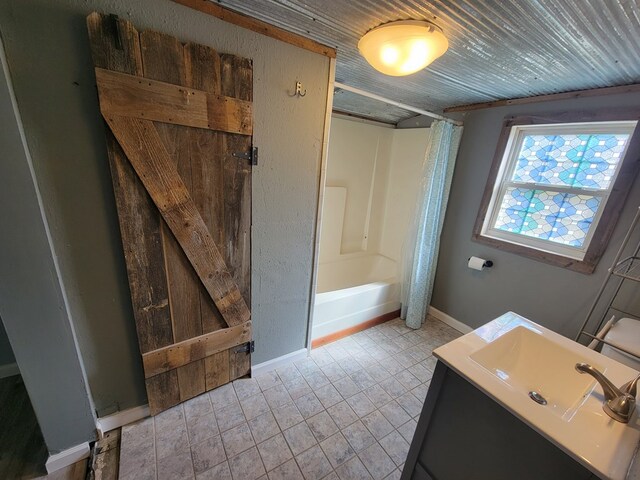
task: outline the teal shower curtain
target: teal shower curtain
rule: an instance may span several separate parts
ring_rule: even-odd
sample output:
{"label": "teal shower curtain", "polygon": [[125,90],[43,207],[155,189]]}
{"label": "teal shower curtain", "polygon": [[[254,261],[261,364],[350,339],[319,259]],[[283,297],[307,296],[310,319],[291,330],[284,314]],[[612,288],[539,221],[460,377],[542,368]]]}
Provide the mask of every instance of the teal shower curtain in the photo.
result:
{"label": "teal shower curtain", "polygon": [[416,212],[405,242],[402,273],[401,308],[401,318],[405,319],[408,327],[415,329],[420,328],[425,319],[430,304],[437,263],[440,238],[458,149],[463,128],[446,121],[434,121],[430,128],[431,139],[423,162],[421,182],[416,204]]}

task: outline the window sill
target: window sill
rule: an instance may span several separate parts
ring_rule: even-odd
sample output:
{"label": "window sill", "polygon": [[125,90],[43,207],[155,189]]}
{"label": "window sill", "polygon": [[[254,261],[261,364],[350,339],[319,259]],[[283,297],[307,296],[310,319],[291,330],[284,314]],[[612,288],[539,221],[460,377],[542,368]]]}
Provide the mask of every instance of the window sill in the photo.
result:
{"label": "window sill", "polygon": [[487,245],[500,250],[512,253],[548,264],[567,269],[584,274],[592,274],[596,267],[597,263],[592,253],[588,252],[583,260],[579,260],[567,257],[504,241],[474,233],[472,236],[473,241]]}

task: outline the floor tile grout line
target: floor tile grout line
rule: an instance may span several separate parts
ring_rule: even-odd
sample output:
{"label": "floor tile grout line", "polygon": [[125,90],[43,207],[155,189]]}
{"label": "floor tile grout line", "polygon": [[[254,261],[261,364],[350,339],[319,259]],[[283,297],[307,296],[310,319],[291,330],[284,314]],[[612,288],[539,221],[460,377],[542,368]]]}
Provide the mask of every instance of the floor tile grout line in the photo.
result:
{"label": "floor tile grout line", "polygon": [[[250,434],[252,437],[254,443],[254,447],[255,447],[263,467],[266,476],[268,473],[265,464],[259,449],[258,448],[258,444],[256,441],[252,431],[245,416],[245,420],[247,424],[247,428],[249,429]],[[237,455],[240,455],[250,449],[248,449],[241,452]],[[233,476],[233,471],[232,473],[232,478]],[[243,479],[239,479],[237,480],[241,480]]]}
{"label": "floor tile grout line", "polygon": [[[276,436],[280,434],[282,435],[286,445],[291,450],[283,431],[277,421],[273,415],[273,408],[267,403],[269,407],[269,412],[265,412],[264,414],[271,413],[278,427],[279,433],[277,433],[264,440],[263,439],[263,443]],[[253,432],[249,426],[250,431],[258,452],[258,454],[261,459],[267,478],[269,477],[269,471],[267,469],[259,449],[258,448],[258,444],[255,439]],[[274,371],[283,386],[285,385],[283,381],[280,377],[276,369]],[[286,461],[279,465],[270,470],[272,471],[290,460],[286,460]],[[295,456],[292,451],[291,452],[292,456],[295,460]],[[276,386],[277,384],[270,387],[272,388]],[[264,391],[261,392],[264,394]]]}
{"label": "floor tile grout line", "polygon": [[[302,384],[310,390],[305,395],[312,393],[319,402],[321,409],[312,416],[301,419],[309,429],[309,419],[326,412],[333,421],[334,417],[329,413],[329,409],[342,402],[351,407],[347,400],[357,395],[361,395],[370,405],[374,409],[364,414],[364,410],[360,411],[363,416],[355,415],[356,420],[342,428],[338,427],[337,433],[341,433],[355,423],[378,411],[388,421],[380,409],[393,402],[408,419],[397,426],[392,424],[393,430],[379,440],[373,434],[372,427],[368,427],[363,423],[365,429],[388,456],[389,454],[380,442],[389,435],[395,434],[406,444],[411,443],[398,430],[420,417],[414,405],[420,411],[420,405],[424,403],[423,395],[418,396],[416,390],[420,388],[428,390],[433,372],[433,350],[443,344],[460,335],[438,322],[431,319],[427,322],[433,325],[425,324],[419,331],[404,330],[400,322],[385,324],[357,334],[355,338],[348,337],[332,344],[320,348],[320,354],[314,359],[313,355],[303,361],[294,363],[290,366],[297,375],[289,376],[290,383],[302,378]],[[391,352],[379,358],[367,351],[366,339],[375,339],[381,335],[385,337],[382,341],[395,345]],[[397,382],[403,389],[402,393],[390,392],[380,385],[385,382],[388,378],[371,377],[370,372],[376,369],[385,370],[391,379],[400,374],[404,377],[403,382]],[[353,382],[355,377],[361,377],[364,371],[365,383],[356,383],[358,391],[346,397],[336,388],[335,383],[347,377]],[[317,392],[331,386],[337,393],[341,400],[328,407],[320,401]],[[282,375],[276,370],[273,375],[274,379],[269,388],[262,389],[260,382],[256,381],[259,392],[263,394],[267,391],[279,385],[284,385],[283,391],[290,392]],[[185,407],[181,403],[182,418],[186,432],[186,446],[190,449],[194,444],[191,438],[191,432]],[[371,389],[376,386],[380,387],[389,398],[379,405],[373,402]],[[248,427],[265,472],[266,468],[253,431],[241,405],[239,405],[243,419]],[[156,421],[152,420],[152,426],[154,445],[155,475],[158,476],[158,451]],[[330,379],[322,368],[334,364],[344,375],[338,378]],[[385,367],[385,361],[388,357],[404,367],[398,370],[394,366],[395,375]],[[218,411],[213,404],[213,399],[209,395],[207,400],[212,409],[219,435],[223,434],[218,425]],[[319,444],[321,453],[326,457],[324,450],[313,431],[314,445],[299,453],[298,457]],[[314,387],[309,382],[319,373],[327,382],[320,385],[314,381]],[[425,377],[416,376],[413,372],[417,364],[426,370]],[[283,432],[281,426],[274,416],[278,432],[262,440],[264,442]],[[274,409],[267,401],[267,410],[260,415],[269,413],[273,416]],[[291,401],[277,407],[276,409],[289,405],[296,406],[295,399],[291,396]],[[343,370],[341,366],[350,362],[356,369]],[[239,403],[236,388],[232,385],[234,399]],[[223,450],[228,462],[229,458],[223,442]],[[296,465],[300,468],[297,456],[293,455]],[[427,334],[428,326],[435,327],[431,332]],[[193,451],[189,456],[193,465]],[[394,357],[402,357],[398,363]],[[411,436],[410,431],[404,432]],[[356,456],[361,459],[359,452]],[[195,418],[203,416],[198,414]],[[278,468],[280,464],[272,469]]]}

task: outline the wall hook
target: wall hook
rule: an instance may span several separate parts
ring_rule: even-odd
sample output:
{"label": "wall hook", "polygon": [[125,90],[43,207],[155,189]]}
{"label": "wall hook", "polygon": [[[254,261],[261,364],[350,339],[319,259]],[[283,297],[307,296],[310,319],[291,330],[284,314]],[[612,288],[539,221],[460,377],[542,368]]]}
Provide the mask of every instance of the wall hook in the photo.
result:
{"label": "wall hook", "polygon": [[295,92],[291,95],[289,96],[293,97],[298,96],[298,97],[302,97],[306,96],[307,91],[306,90],[302,91],[302,84],[300,81],[296,81],[295,86]]}

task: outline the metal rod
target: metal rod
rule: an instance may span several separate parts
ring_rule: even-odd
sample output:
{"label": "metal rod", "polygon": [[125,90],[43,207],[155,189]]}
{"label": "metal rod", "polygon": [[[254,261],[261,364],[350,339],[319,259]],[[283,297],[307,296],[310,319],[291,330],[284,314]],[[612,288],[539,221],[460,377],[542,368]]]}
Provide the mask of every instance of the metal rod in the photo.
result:
{"label": "metal rod", "polygon": [[447,121],[459,126],[463,123],[439,114],[416,107],[392,100],[382,96],[353,87],[344,84],[339,82],[334,82],[334,88],[338,88],[359,95],[377,100],[387,104],[396,106],[400,108],[434,118],[434,119]]}
{"label": "metal rod", "polygon": [[[578,333],[575,338],[575,341],[578,341],[593,313],[597,305],[605,290],[613,270],[617,264],[629,240],[636,225],[640,219],[640,208],[639,206],[634,218],[614,259],[613,266],[609,269],[601,286]],[[616,295],[620,288],[623,280],[621,279],[616,290]],[[611,307],[610,303],[607,310]],[[640,248],[640,242],[637,249]],[[606,311],[604,318],[606,318]]]}
{"label": "metal rod", "polygon": [[[637,280],[625,275],[618,274],[614,275],[613,272],[618,265],[622,264],[625,260],[620,261],[619,259],[620,255],[628,243],[632,232],[635,228],[637,222],[640,218],[640,207],[639,207],[635,217],[623,241],[623,245],[613,265],[609,270],[609,277],[616,276],[620,279],[608,305],[607,310],[603,312],[602,317],[598,325],[597,329],[599,329],[606,317],[609,310],[613,309],[624,314],[628,313],[614,307],[613,303],[621,289],[625,279],[629,279],[633,281],[639,281]],[[633,253],[630,258],[635,258],[640,252],[640,242],[639,240]],[[627,273],[631,268],[634,261],[630,261],[627,267]],[[628,314],[634,317],[638,315]]]}
{"label": "metal rod", "polygon": [[[635,255],[633,256],[627,257],[619,262],[612,270],[612,274],[616,276],[624,278],[638,281],[640,278],[637,274],[635,275],[631,275],[630,272],[636,272],[638,269],[638,265],[634,265],[634,261],[640,260],[640,258]],[[622,270],[618,271],[617,268],[625,265],[626,268]],[[624,264],[627,263],[627,265]]]}
{"label": "metal rod", "polygon": [[615,348],[623,352],[636,358],[640,358],[640,356],[636,353],[634,353],[625,348],[618,345],[614,343],[600,338],[594,335],[590,334],[586,332],[582,332],[585,336],[589,337],[600,343],[603,343],[610,346]]}
{"label": "metal rod", "polygon": [[[607,334],[615,321],[615,315],[611,317],[611,318],[604,326],[604,327],[597,332],[596,335],[599,339],[603,339]],[[593,340],[593,341],[589,343],[588,348],[593,349],[594,349],[594,351],[598,344],[598,340]]]}
{"label": "metal rod", "polygon": [[[614,266],[609,269],[610,276],[616,276],[620,278],[620,280],[609,304],[608,309],[613,309],[621,312],[626,313],[612,306],[623,284],[625,279],[629,279],[634,281],[638,281],[638,280],[627,275],[618,273],[614,275],[615,268],[619,265],[623,264],[627,259],[632,258],[630,259],[636,258],[640,251],[640,241],[639,241],[631,257],[621,261],[617,260],[614,264]],[[635,221],[626,236],[624,242],[627,242],[630,233],[633,228],[635,228]],[[633,260],[631,260],[626,268],[626,272],[630,271],[633,264]],[[640,215],[640,206],[638,212]],[[606,316],[606,311],[603,316]],[[636,314],[631,316],[637,316]]]}

